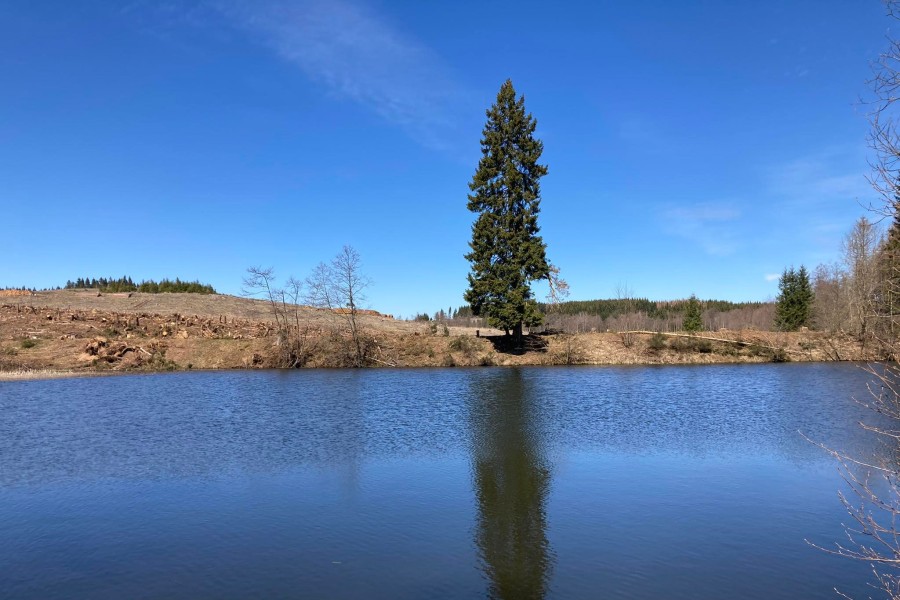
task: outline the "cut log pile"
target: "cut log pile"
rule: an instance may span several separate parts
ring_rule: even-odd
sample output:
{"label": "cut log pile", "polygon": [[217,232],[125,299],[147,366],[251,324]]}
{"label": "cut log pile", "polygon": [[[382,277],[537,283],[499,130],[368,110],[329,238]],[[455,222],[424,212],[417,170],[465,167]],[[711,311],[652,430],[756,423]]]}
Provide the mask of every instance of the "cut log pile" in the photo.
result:
{"label": "cut log pile", "polygon": [[[368,309],[356,309],[356,314],[359,315],[371,316],[376,317],[380,317],[388,319],[393,319],[393,316],[381,313],[377,311]],[[351,309],[347,308],[336,308],[332,311],[337,314],[350,314]]]}
{"label": "cut log pile", "polygon": [[96,359],[111,363],[116,362],[123,358],[129,352],[135,353],[138,349],[123,342],[115,342],[111,344],[107,338],[103,337],[96,337],[89,342],[84,348],[85,354]]}
{"label": "cut log pile", "polygon": [[2,289],[0,292],[0,297],[9,297],[28,296],[32,296],[35,294],[28,290],[6,289]]}
{"label": "cut log pile", "polygon": [[138,367],[148,360],[152,361],[157,358],[164,358],[167,347],[166,345],[152,340],[146,348],[121,341],[112,341],[105,337],[99,336],[90,340],[84,347],[83,360],[101,361],[108,363],[127,363],[127,367]]}

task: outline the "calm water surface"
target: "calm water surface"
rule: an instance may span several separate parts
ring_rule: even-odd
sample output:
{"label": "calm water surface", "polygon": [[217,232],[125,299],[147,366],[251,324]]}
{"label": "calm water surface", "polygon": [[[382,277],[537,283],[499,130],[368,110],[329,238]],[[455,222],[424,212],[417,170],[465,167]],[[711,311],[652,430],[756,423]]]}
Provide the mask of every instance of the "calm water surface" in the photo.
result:
{"label": "calm water surface", "polygon": [[855,424],[870,416],[850,400],[865,395],[866,374],[852,365],[815,364],[640,368],[555,368],[188,373],[107,378],[0,383],[0,593],[2,598],[682,598],[835,598],[834,587],[861,598],[870,595],[866,567],[813,550],[803,539],[825,544],[842,538],[843,513],[835,493],[843,485],[832,460],[798,433],[860,455],[872,454],[877,443]]}

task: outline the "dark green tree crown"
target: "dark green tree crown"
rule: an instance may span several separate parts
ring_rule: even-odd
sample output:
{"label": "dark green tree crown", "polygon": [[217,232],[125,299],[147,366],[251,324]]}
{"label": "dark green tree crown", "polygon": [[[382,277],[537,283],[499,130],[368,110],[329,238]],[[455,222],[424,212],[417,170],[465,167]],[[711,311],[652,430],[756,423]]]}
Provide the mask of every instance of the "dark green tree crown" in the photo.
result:
{"label": "dark green tree crown", "polygon": [[464,296],[475,314],[486,316],[491,325],[507,330],[520,330],[523,325],[539,325],[541,316],[529,286],[529,282],[550,276],[550,268],[546,258],[546,247],[540,235],[537,217],[540,211],[540,178],[548,173],[547,167],[538,163],[544,145],[533,136],[537,120],[525,111],[524,97],[517,98],[511,81],[507,80],[501,87],[494,105],[486,112],[487,120],[482,133],[481,148],[482,155],[469,187],[468,209],[478,214],[472,228],[471,251],[465,256],[473,265],[468,277],[469,288]]}
{"label": "dark green tree crown", "polygon": [[779,281],[779,288],[780,292],[776,302],[776,309],[775,324],[778,329],[785,331],[792,331],[809,324],[811,320],[814,296],[808,273],[803,265],[797,271],[793,267],[785,269]]}
{"label": "dark green tree crown", "polygon": [[686,303],[682,327],[685,331],[694,332],[702,330],[703,325],[702,320],[702,307],[701,303],[695,294],[692,294]]}

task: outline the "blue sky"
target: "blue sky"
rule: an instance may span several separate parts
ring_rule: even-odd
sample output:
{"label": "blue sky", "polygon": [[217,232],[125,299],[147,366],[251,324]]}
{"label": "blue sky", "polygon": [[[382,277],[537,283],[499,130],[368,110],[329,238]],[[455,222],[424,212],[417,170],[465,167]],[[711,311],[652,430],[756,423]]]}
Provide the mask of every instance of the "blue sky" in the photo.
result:
{"label": "blue sky", "polygon": [[477,165],[484,112],[509,77],[537,120],[549,174],[542,181],[542,234],[575,299],[612,297],[623,284],[640,297],[671,299],[689,296],[762,301],[778,293],[774,276],[787,266],[836,260],[841,237],[875,199],[867,184],[866,107],[857,103],[891,24],[878,0],[722,2],[396,2],[365,0],[156,2],[12,1],[0,4],[0,286],[55,286],[80,276],[201,279],[226,293],[238,293],[246,266],[272,266],[280,276],[303,275],[350,243],[359,251],[373,283],[368,294],[370,307],[400,316],[462,304],[472,214],[466,210],[467,185]]}

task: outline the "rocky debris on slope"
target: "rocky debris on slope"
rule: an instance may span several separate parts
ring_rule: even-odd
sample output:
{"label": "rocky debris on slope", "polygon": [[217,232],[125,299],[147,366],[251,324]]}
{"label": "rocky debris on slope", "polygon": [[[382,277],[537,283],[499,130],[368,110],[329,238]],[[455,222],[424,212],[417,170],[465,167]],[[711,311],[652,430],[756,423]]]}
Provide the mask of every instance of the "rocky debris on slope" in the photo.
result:
{"label": "rocky debris on slope", "polygon": [[83,348],[82,360],[86,360],[115,364],[125,367],[140,367],[148,363],[152,365],[165,362],[166,345],[156,341],[151,341],[146,348],[121,341],[110,341],[107,337],[98,336],[90,340]]}
{"label": "rocky debris on slope", "polygon": [[98,360],[110,363],[118,362],[124,358],[126,354],[133,353],[144,352],[150,357],[151,353],[138,347],[120,341],[111,343],[106,337],[95,337],[89,341],[84,348],[84,352],[90,360]]}

